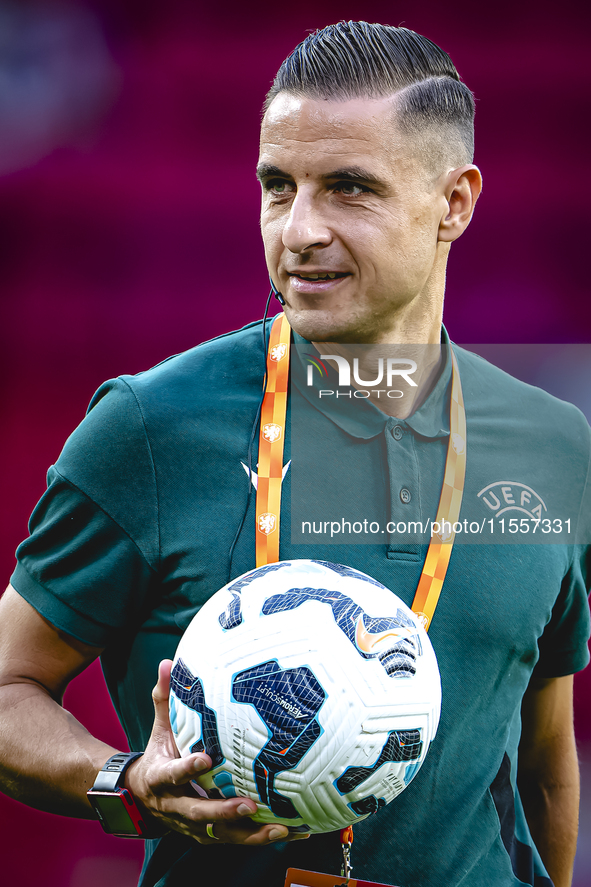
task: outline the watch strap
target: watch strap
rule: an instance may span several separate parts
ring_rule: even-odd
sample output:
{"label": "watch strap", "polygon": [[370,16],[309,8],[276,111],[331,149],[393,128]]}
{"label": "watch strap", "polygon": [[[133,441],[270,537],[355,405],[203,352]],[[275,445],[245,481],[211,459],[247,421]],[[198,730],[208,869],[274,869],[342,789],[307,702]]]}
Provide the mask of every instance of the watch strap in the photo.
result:
{"label": "watch strap", "polygon": [[144,754],[142,752],[120,752],[109,758],[103,767],[98,773],[91,791],[115,792],[122,786],[125,772],[132,762]]}
{"label": "watch strap", "polygon": [[142,813],[137,806],[132,794],[124,785],[125,773],[130,764],[143,754],[142,752],[121,752],[112,756],[97,775],[94,785],[87,793],[88,799],[96,813],[103,829],[107,833],[121,837],[140,838],[155,838],[160,837],[168,831],[152,821],[146,825]]}

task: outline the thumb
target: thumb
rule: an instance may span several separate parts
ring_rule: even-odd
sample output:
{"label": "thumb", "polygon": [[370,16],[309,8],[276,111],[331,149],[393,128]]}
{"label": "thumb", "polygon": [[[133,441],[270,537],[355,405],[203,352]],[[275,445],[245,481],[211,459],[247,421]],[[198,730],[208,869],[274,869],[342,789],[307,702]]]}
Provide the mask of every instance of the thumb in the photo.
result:
{"label": "thumb", "polygon": [[168,724],[169,721],[168,710],[168,703],[170,692],[170,679],[173,662],[169,659],[165,659],[160,662],[158,670],[158,677],[157,682],[152,692],[152,697],[155,710],[155,716],[156,720],[160,720],[164,719]]}
{"label": "thumb", "polygon": [[173,663],[171,659],[164,659],[159,665],[157,682],[152,692],[152,698],[154,706],[154,721],[152,730],[151,741],[155,741],[159,744],[163,742],[168,744],[172,738],[172,733],[170,724],[169,713],[170,679],[171,671]]}
{"label": "thumb", "polygon": [[168,758],[179,759],[171,765],[172,769],[167,775],[166,780],[175,784],[181,784],[195,778],[196,774],[211,768],[211,759],[206,754],[196,753],[181,759],[173,735],[170,723],[169,710],[170,680],[173,663],[171,659],[164,659],[159,665],[157,682],[152,692],[155,714],[151,736],[148,745],[162,753]]}
{"label": "thumb", "polygon": [[157,682],[152,692],[153,701],[156,709],[159,703],[163,702],[167,704],[170,692],[170,680],[173,663],[171,659],[163,659],[159,665]]}

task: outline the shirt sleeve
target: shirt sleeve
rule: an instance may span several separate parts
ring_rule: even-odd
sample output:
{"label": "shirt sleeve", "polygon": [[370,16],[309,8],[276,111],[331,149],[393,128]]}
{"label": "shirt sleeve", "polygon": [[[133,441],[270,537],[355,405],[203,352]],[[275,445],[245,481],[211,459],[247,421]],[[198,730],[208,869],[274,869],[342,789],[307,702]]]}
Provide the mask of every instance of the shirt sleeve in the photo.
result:
{"label": "shirt sleeve", "polygon": [[585,668],[590,658],[588,644],[591,626],[588,599],[587,595],[591,577],[591,549],[587,546],[575,546],[573,559],[569,570],[562,583],[560,593],[553,608],[552,615],[538,643],[540,656],[533,673],[538,677],[549,678],[562,676],[575,673]]}
{"label": "shirt sleeve", "polygon": [[133,393],[123,379],[105,383],[93,399],[86,418],[68,440],[56,464],[48,471],[48,488],[33,512],[29,525],[30,536],[17,549],[17,566],[11,580],[15,589],[50,622],[61,630],[93,646],[109,646],[123,630],[142,623],[149,612],[158,577],[158,514],[155,478],[150,449],[140,408]]}

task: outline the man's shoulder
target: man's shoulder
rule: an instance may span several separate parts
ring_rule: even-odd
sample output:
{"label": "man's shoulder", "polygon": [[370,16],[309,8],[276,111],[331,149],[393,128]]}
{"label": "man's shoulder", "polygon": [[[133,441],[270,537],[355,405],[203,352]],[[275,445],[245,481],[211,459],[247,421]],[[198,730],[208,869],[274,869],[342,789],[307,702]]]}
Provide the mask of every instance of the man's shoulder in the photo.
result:
{"label": "man's shoulder", "polygon": [[261,394],[264,369],[262,326],[260,321],[201,344],[136,375],[123,375],[106,381],[93,396],[85,418],[69,437],[57,462],[57,468],[62,475],[97,501],[101,501],[106,477],[111,488],[120,490],[120,499],[133,478],[136,486],[152,490],[155,483],[155,464],[166,456],[167,460],[178,458],[184,464],[203,442],[216,437],[231,442],[252,425]]}
{"label": "man's shoulder", "polygon": [[172,408],[190,403],[205,406],[210,402],[254,389],[259,393],[265,366],[265,359],[262,334],[262,321],[255,321],[241,328],[205,341],[183,352],[174,355],[160,362],[151,368],[133,375],[123,374],[104,383],[95,394],[89,406],[89,412],[93,411],[107,395],[111,402],[115,399],[129,399],[137,402],[140,411]]}
{"label": "man's shoulder", "polygon": [[[250,323],[238,329],[227,332],[202,342],[188,350],[174,355],[160,362],[150,369],[137,375],[138,379],[150,379],[169,372],[183,371],[188,367],[204,368],[219,361],[242,364],[247,359],[251,359],[255,354],[259,354],[263,365],[263,350],[262,319]],[[266,325],[267,332],[270,321]]]}
{"label": "man's shoulder", "polygon": [[525,427],[529,423],[536,425],[549,419],[557,423],[565,423],[572,430],[573,426],[588,433],[589,426],[587,420],[579,408],[567,401],[563,400],[532,384],[522,381],[476,353],[454,345],[454,351],[458,360],[467,411],[494,413],[507,419],[514,417],[520,420]]}
{"label": "man's shoulder", "polygon": [[190,384],[195,373],[204,374],[206,378],[215,383],[223,378],[229,382],[236,374],[236,381],[249,376],[253,368],[259,377],[264,371],[264,351],[262,333],[262,321],[255,321],[237,330],[231,331],[205,341],[188,350],[165,359],[150,369],[133,376],[122,376],[128,381],[132,380],[134,387],[143,390],[153,386],[168,385],[176,381]]}

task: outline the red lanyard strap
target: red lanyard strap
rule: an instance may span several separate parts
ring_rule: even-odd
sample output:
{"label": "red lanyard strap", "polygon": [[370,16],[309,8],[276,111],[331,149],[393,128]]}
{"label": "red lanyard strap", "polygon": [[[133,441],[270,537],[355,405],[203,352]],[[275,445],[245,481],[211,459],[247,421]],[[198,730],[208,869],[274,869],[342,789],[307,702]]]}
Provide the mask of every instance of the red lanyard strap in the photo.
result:
{"label": "red lanyard strap", "polygon": [[[279,538],[284,441],[286,422],[290,348],[290,326],[283,312],[272,323],[267,359],[267,382],[261,413],[257,493],[256,498],[256,567],[279,561]],[[459,517],[464,487],[466,463],[466,419],[459,370],[452,349],[452,381],[450,407],[450,431],[443,483],[436,518],[437,533],[432,536],[412,606],[413,610],[427,631],[436,608],[448,567],[455,536],[454,527]]]}

